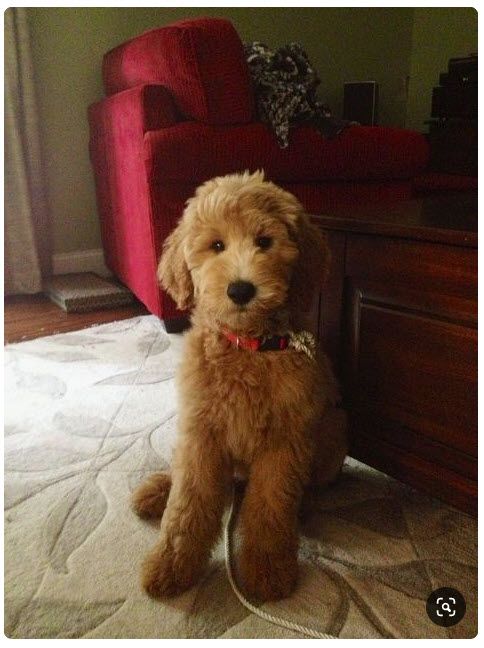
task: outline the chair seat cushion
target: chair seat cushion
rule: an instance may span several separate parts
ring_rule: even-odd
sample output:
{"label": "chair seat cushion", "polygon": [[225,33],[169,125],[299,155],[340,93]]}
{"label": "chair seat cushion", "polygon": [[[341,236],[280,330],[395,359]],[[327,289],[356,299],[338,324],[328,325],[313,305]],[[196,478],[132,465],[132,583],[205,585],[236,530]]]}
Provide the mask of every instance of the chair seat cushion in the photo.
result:
{"label": "chair seat cushion", "polygon": [[413,179],[413,185],[416,192],[421,193],[427,193],[449,191],[466,191],[478,189],[478,178],[473,176],[466,176],[432,172],[428,172]]}
{"label": "chair seat cushion", "polygon": [[251,122],[254,114],[254,98],[248,68],[246,64],[242,43],[233,25],[226,19],[202,18],[177,22],[161,28],[151,30],[117,47],[106,54],[103,60],[103,77],[106,94],[111,95],[140,84],[164,85],[169,89],[181,114],[196,121],[213,124],[237,124]]}
{"label": "chair seat cushion", "polygon": [[215,176],[243,170],[264,169],[269,177],[277,182],[317,182],[327,180],[381,180],[410,178],[422,172],[428,162],[428,146],[424,136],[417,132],[395,128],[354,126],[347,129],[335,139],[324,139],[314,128],[302,127],[292,130],[288,149],[280,149],[274,136],[264,124],[256,122],[249,124],[230,127],[216,127],[193,122],[186,122],[161,130],[145,133],[145,159],[150,180],[167,182],[198,183]]}

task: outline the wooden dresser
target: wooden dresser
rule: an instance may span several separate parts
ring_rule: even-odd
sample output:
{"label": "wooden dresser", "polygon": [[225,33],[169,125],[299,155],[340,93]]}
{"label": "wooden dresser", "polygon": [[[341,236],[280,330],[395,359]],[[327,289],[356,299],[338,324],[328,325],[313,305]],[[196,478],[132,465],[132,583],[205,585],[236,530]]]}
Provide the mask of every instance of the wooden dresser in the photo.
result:
{"label": "wooden dresser", "polygon": [[409,484],[472,514],[477,512],[477,197],[473,194],[446,195],[394,204],[342,209],[314,219],[328,234],[333,257],[332,269],[327,286],[320,299],[318,318],[319,336],[332,359],[342,384],[345,403],[351,422],[351,455]]}

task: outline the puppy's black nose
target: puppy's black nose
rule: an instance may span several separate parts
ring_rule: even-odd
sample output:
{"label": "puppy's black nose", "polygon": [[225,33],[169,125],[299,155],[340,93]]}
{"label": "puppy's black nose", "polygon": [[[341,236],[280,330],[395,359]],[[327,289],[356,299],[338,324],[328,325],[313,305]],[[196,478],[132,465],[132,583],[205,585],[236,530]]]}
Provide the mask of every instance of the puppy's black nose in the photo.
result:
{"label": "puppy's black nose", "polygon": [[237,281],[229,284],[227,290],[227,294],[233,302],[240,305],[247,304],[254,296],[256,291],[255,287],[252,283],[245,281]]}

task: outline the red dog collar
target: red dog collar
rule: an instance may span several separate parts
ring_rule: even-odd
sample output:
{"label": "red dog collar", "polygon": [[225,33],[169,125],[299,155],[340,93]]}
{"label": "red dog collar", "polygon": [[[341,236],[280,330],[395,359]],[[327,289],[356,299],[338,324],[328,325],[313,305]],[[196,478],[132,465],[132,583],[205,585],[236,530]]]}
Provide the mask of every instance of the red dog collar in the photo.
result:
{"label": "red dog collar", "polygon": [[253,351],[275,351],[288,349],[289,341],[289,335],[280,336],[276,335],[269,338],[264,337],[260,338],[253,338],[240,336],[233,332],[228,330],[222,330],[223,334],[235,347]]}

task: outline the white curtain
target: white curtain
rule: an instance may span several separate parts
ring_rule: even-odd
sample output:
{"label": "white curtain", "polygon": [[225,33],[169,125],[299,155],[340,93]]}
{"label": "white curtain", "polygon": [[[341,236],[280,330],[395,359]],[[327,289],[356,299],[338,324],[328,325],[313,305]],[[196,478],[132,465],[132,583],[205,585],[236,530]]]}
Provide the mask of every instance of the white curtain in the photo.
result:
{"label": "white curtain", "polygon": [[39,120],[36,101],[30,38],[26,8],[8,8],[4,14],[5,76],[5,240],[5,294],[34,293],[42,290],[42,276],[48,274],[50,269],[50,242],[48,216],[45,196],[39,132]]}

